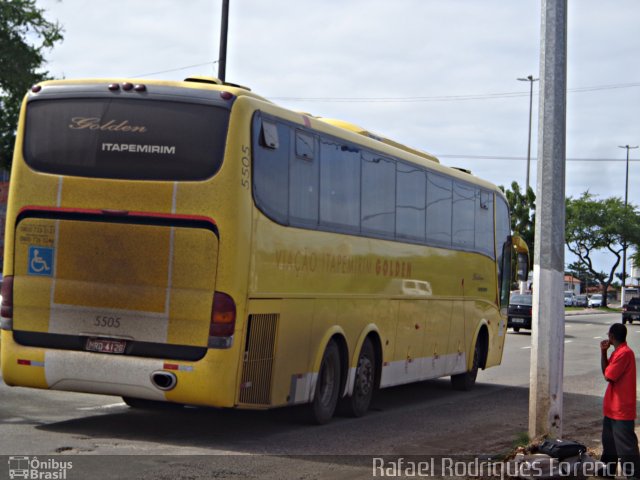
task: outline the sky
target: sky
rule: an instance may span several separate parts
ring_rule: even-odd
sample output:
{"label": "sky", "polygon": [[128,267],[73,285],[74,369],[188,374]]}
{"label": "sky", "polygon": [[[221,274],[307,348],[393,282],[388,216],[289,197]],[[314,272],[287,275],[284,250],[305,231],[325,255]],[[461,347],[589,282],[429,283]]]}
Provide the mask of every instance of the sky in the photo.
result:
{"label": "sky", "polygon": [[[541,0],[230,0],[230,8],[226,80],[248,86],[255,92],[289,108],[324,117],[344,119],[376,133],[438,156],[444,165],[468,168],[476,175],[499,185],[525,184],[529,113],[529,83],[516,80],[520,77],[539,76],[541,15]],[[576,197],[586,190],[600,197],[624,197],[626,151],[618,145],[640,145],[640,0],[569,0],[568,21],[566,195]],[[191,75],[216,75],[220,32],[221,0],[112,0],[105,2],[78,0],[36,0],[49,19],[59,21],[64,27],[64,41],[46,54],[49,74],[64,78],[125,77],[181,80]],[[629,202],[640,206],[640,149],[630,151],[629,178]],[[537,81],[534,85],[530,185],[536,186],[538,106]]]}

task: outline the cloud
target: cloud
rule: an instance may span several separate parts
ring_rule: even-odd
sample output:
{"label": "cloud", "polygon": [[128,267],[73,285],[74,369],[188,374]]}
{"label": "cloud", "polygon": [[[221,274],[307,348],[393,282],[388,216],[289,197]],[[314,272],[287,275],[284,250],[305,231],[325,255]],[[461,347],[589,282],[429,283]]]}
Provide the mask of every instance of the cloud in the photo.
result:
{"label": "cloud", "polygon": [[[345,2],[334,0],[231,0],[227,80],[245,84],[266,97],[429,97],[522,91],[523,96],[469,101],[387,103],[356,103],[283,101],[286,106],[320,115],[348,120],[412,146],[435,153],[480,156],[526,157],[528,122],[528,85],[515,78],[538,73],[540,37],[540,3],[527,0],[394,0],[352,0]],[[117,77],[156,72],[217,60],[221,3],[202,0],[124,1],[95,2],[42,0],[38,2],[65,26],[65,41],[48,55],[50,72],[69,77]],[[609,2],[584,0],[569,2],[568,41],[568,88],[640,82],[638,19],[640,15],[640,2],[629,0]],[[640,87],[569,93],[567,115],[567,156],[574,158],[623,158],[625,153],[616,146],[640,143]],[[624,163],[568,162],[567,167],[567,194],[576,195],[587,189],[602,196],[624,195]],[[497,184],[524,183],[525,161],[469,158],[442,162],[469,167],[476,174]],[[181,79],[193,73],[212,74],[216,68],[211,65],[160,74],[156,78]],[[537,157],[537,94],[534,98],[532,156]],[[640,162],[631,163],[629,185],[640,185]],[[640,205],[640,190],[631,188],[630,200]],[[535,183],[535,162],[530,173]]]}

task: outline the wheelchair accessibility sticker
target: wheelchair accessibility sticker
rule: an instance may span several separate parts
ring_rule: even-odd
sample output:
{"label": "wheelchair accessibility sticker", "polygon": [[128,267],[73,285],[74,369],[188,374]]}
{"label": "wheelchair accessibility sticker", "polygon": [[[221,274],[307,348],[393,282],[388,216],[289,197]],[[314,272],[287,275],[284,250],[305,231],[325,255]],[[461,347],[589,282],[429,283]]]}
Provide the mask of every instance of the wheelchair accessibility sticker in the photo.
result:
{"label": "wheelchair accessibility sticker", "polygon": [[53,269],[54,249],[50,247],[34,246],[30,246],[28,256],[28,274],[30,275],[53,276]]}

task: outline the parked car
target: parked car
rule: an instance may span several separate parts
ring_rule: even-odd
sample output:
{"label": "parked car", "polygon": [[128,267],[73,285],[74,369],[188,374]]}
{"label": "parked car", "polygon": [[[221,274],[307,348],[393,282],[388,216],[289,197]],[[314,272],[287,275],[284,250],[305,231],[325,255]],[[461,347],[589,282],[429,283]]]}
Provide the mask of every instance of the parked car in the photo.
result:
{"label": "parked car", "polygon": [[532,294],[511,294],[508,310],[508,316],[507,327],[511,327],[516,333],[521,329],[519,328],[531,329],[532,309]]}
{"label": "parked car", "polygon": [[564,305],[567,306],[574,306],[575,304],[575,295],[571,292],[565,292],[564,295]]}
{"label": "parked car", "polygon": [[603,298],[601,294],[594,294],[589,298],[588,303],[588,307],[597,308],[602,307]]}
{"label": "parked car", "polygon": [[577,307],[588,307],[588,296],[586,295],[576,295],[574,305]]}
{"label": "parked car", "polygon": [[640,320],[640,298],[636,297],[630,300],[629,303],[625,304],[622,308],[622,323],[624,324],[628,322],[631,323],[635,320]]}

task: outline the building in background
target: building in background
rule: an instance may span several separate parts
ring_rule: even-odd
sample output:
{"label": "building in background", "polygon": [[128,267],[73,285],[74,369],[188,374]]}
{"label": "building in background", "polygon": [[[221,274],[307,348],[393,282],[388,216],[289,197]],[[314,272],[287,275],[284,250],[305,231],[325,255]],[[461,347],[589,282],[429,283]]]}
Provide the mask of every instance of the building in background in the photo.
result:
{"label": "building in background", "polygon": [[570,292],[578,296],[581,292],[581,283],[579,279],[574,277],[571,275],[564,275],[564,292]]}

